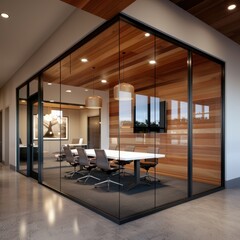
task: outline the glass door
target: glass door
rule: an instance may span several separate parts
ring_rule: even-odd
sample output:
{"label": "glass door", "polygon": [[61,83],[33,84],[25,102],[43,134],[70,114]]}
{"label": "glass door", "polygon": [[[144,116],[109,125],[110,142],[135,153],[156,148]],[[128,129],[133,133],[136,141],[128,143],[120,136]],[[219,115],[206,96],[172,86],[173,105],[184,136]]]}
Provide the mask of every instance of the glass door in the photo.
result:
{"label": "glass door", "polygon": [[28,132],[28,157],[29,155],[28,162],[28,175],[38,180],[38,172],[39,168],[38,157],[38,94],[33,94],[28,100],[28,127],[29,125]]}

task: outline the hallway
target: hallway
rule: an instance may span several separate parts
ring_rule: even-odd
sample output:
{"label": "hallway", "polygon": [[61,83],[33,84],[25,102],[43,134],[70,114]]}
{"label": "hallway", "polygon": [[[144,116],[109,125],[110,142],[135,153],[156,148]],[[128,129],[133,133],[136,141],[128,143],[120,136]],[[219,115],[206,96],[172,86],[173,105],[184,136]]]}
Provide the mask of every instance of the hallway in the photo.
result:
{"label": "hallway", "polygon": [[239,228],[240,216],[240,189],[227,189],[187,203],[148,216],[122,225],[118,225],[62,196],[37,183],[34,179],[27,178],[16,172],[9,170],[9,168],[0,164],[0,240],[7,240],[27,239],[36,240],[49,240],[53,239],[62,240],[68,239],[89,240],[147,240],[203,240],[235,240],[240,239],[240,232]]}

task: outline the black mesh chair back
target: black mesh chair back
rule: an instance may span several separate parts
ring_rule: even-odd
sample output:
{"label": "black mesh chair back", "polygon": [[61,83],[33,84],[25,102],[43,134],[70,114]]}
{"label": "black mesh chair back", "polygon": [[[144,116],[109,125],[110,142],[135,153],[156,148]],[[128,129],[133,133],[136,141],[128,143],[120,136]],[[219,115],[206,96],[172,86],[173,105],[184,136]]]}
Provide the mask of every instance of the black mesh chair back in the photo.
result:
{"label": "black mesh chair back", "polygon": [[[119,160],[121,161],[116,161],[116,165],[117,163],[120,167],[120,169],[118,170],[120,170],[118,174],[122,175],[120,176],[130,175],[128,174],[132,175],[131,174],[126,172],[124,166],[131,163],[133,161],[123,161]],[[128,145],[124,147],[124,151],[129,151],[134,152],[135,148],[136,147],[132,145]]]}
{"label": "black mesh chair back", "polygon": [[110,170],[111,169],[108,159],[104,150],[99,149],[95,149],[96,157],[96,163],[97,167],[98,167],[106,171],[106,170]]}
{"label": "black mesh chair back", "polygon": [[[149,171],[150,168],[155,168],[158,163],[158,159],[156,158],[152,158],[150,159],[146,159],[142,162],[140,162],[140,167],[146,170],[146,174],[140,178],[143,179],[148,182],[151,182],[152,178],[155,181],[159,181],[160,183],[160,180],[154,176],[150,176],[148,171]],[[153,147],[148,147],[147,150],[148,153],[158,154],[159,152],[159,148]]]}
{"label": "black mesh chair back", "polygon": [[107,173],[108,175],[108,179],[101,182],[95,184],[95,187],[99,186],[97,185],[107,184],[107,189],[109,192],[110,184],[111,183],[119,186],[123,186],[124,185],[120,183],[112,180],[110,178],[110,174],[118,170],[118,167],[116,167],[110,166],[108,159],[104,150],[96,149],[95,148],[96,160],[97,167],[101,169],[102,171]]}
{"label": "black mesh chair back", "polygon": [[75,162],[75,159],[73,155],[69,146],[65,146],[63,147],[66,158],[66,161],[70,163],[70,164]]}
{"label": "black mesh chair back", "polygon": [[[148,153],[158,154],[159,152],[159,148],[153,147],[148,147],[147,150]],[[151,162],[157,163],[157,159],[155,158],[151,158],[153,159],[147,159],[144,161]]]}
{"label": "black mesh chair back", "polygon": [[83,166],[89,166],[90,164],[90,162],[86,153],[84,149],[79,147],[76,148],[78,153],[79,159],[79,164]]}
{"label": "black mesh chair back", "polygon": [[74,175],[75,174],[80,172],[75,170],[77,169],[75,168],[79,165],[78,158],[78,157],[73,156],[73,155],[69,146],[64,146],[63,148],[66,160],[73,168],[74,166],[74,170],[65,175],[65,177],[73,177]]}
{"label": "black mesh chair back", "polygon": [[88,174],[84,176],[77,179],[78,182],[83,180],[84,179],[85,179],[84,183],[86,183],[89,178],[94,178],[92,179],[100,180],[100,179],[92,175],[91,176],[91,172],[95,167],[96,169],[96,164],[91,162],[91,161],[88,157],[86,153],[85,149],[84,149],[80,147],[75,148],[77,149],[79,160],[79,164],[88,171]]}

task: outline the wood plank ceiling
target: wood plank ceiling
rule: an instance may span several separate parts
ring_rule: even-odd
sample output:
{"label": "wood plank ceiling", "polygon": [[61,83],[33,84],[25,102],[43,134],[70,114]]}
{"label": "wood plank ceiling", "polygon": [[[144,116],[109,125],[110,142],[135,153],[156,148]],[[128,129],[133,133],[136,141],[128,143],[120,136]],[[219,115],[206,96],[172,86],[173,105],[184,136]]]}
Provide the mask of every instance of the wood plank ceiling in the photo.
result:
{"label": "wood plank ceiling", "polygon": [[96,0],[60,0],[62,1],[69,4],[100,17],[104,19],[108,20],[115,16],[116,15],[136,0],[106,0],[102,1]]}
{"label": "wood plank ceiling", "polygon": [[[158,84],[162,85],[180,81],[186,78],[186,73],[187,51],[171,43],[159,38],[155,39],[153,35],[146,37],[145,32],[121,20],[120,23],[116,23],[76,50],[61,61],[47,70],[43,74],[43,80],[48,83],[61,84],[68,86],[82,87],[86,89],[97,89],[102,91],[111,89],[118,83],[119,79],[135,86],[135,91],[146,91],[146,89],[151,89],[154,83],[154,65],[149,64],[149,60],[155,59],[158,63],[155,77],[162,80]],[[88,8],[92,8],[90,6],[96,0],[73,1],[75,0],[61,0],[67,2],[81,2],[81,7],[85,7],[89,4]],[[87,58],[89,62],[85,63],[81,62],[81,58]],[[101,79],[107,79],[107,84],[102,84]],[[110,4],[111,0],[105,0]],[[125,51],[125,55],[121,54]],[[191,1],[196,3],[198,1]],[[116,12],[111,14],[116,14]]]}
{"label": "wood plank ceiling", "polygon": [[[209,0],[168,0],[175,4],[188,12],[203,21],[223,34],[237,43],[240,44],[240,4],[239,0],[215,0],[217,1]],[[60,0],[76,7],[108,20],[119,13],[125,8],[136,0],[106,0],[102,1],[90,0]],[[236,4],[237,8],[231,11],[227,10],[227,7],[231,4]]]}
{"label": "wood plank ceiling", "polygon": [[[169,0],[172,2],[209,25],[237,43],[240,44],[240,1],[238,0],[215,0],[217,1],[209,0]],[[230,11],[226,8],[231,4],[235,4],[238,6],[234,10]]]}
{"label": "wood plank ceiling", "polygon": [[[141,91],[153,87],[154,83],[154,65],[149,64],[149,60],[154,59],[158,62],[158,66],[157,77],[161,78],[162,84],[165,84],[165,73],[168,77],[166,81],[185,79],[184,70],[186,70],[187,51],[164,40],[159,38],[155,39],[153,35],[146,37],[145,32],[121,20],[120,25],[121,40],[119,45],[119,24],[118,22],[107,29],[88,42],[58,63],[47,70],[43,74],[43,81],[58,84],[61,82],[64,85],[86,88],[87,89],[93,89],[104,90],[112,89],[118,83],[119,79],[135,86],[135,90]],[[88,62],[84,63],[80,61],[83,58],[87,58]],[[107,84],[101,83],[101,79],[107,79]],[[119,53],[119,48],[120,46],[120,56]],[[156,51],[153,50],[156,46]]]}

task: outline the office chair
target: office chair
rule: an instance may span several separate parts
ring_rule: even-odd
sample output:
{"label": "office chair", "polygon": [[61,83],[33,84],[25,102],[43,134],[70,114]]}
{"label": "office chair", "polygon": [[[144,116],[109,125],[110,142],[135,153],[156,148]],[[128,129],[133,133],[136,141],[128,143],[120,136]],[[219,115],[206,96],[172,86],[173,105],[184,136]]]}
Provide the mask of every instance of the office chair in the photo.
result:
{"label": "office chair", "polygon": [[100,179],[90,174],[93,169],[96,168],[96,164],[95,164],[91,161],[94,159],[89,159],[87,155],[86,154],[85,149],[84,149],[80,147],[75,148],[77,149],[78,154],[79,158],[79,162],[80,166],[83,166],[88,172],[88,174],[84,176],[77,179],[78,182],[84,179],[85,179],[84,183],[86,183],[89,178],[94,178],[92,179],[100,180]]}
{"label": "office chair", "polygon": [[123,184],[113,181],[110,178],[111,173],[116,172],[118,169],[118,167],[110,166],[110,164],[106,155],[105,151],[103,150],[96,149],[95,151],[96,157],[96,163],[97,167],[101,169],[102,171],[107,173],[108,177],[107,180],[105,180],[101,182],[97,183],[94,185],[95,187],[102,184],[107,183],[107,189],[109,192],[110,183],[117,184],[115,185],[123,186]]}
{"label": "office chair", "polygon": [[[127,171],[123,171],[125,170],[124,166],[131,163],[133,161],[123,161],[119,160],[114,162],[119,165],[119,173],[116,173],[122,175],[120,176],[125,176],[127,174],[131,175],[132,174],[125,172]],[[135,146],[131,145],[127,145],[126,147],[125,145],[124,151],[129,151],[134,152],[135,148]]]}
{"label": "office chair", "polygon": [[66,161],[75,169],[69,173],[65,175],[65,177],[69,177],[72,178],[75,174],[79,174],[80,172],[76,170],[76,167],[79,165],[78,156],[73,156],[73,155],[69,146],[64,146],[63,149],[66,157]]}
{"label": "office chair", "polygon": [[[149,175],[149,169],[151,168],[155,168],[158,163],[158,159],[157,158],[154,158],[150,159],[146,159],[142,162],[140,162],[140,167],[146,170],[146,171],[145,175],[140,178],[148,182],[152,182],[151,179],[154,179],[152,180],[160,182],[160,179],[153,176]],[[148,147],[147,150],[148,153],[159,153],[159,148],[152,147]]]}

